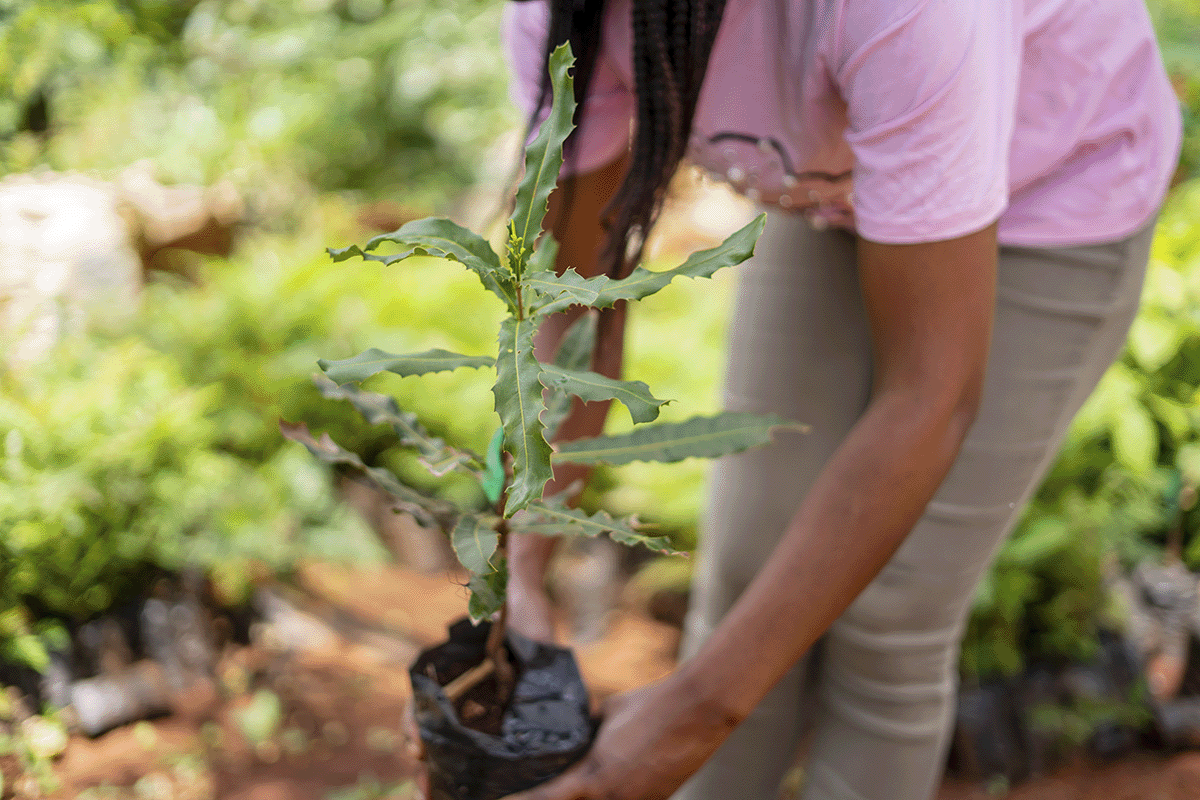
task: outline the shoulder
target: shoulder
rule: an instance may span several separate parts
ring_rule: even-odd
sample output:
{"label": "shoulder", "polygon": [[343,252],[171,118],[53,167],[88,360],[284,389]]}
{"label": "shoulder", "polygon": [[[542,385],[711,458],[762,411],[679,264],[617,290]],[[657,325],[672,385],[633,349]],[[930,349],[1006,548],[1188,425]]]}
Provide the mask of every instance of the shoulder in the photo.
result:
{"label": "shoulder", "polygon": [[1021,70],[1021,19],[1015,3],[990,0],[840,0],[830,71],[849,108],[852,126],[856,117],[880,120],[880,112],[889,108],[895,113],[919,113],[928,103],[1009,104]]}
{"label": "shoulder", "polygon": [[501,35],[506,42],[515,44],[534,38],[544,38],[547,30],[549,18],[549,4],[541,0],[526,0],[522,2],[505,2],[502,10]]}
{"label": "shoulder", "polygon": [[878,52],[887,53],[900,65],[911,68],[943,57],[962,58],[967,49],[1019,48],[1019,36],[1010,35],[1019,14],[1014,3],[1000,0],[831,0],[824,20],[833,49],[833,60],[839,70],[849,69],[868,54]]}
{"label": "shoulder", "polygon": [[843,0],[839,57],[830,70],[847,108],[846,140],[855,155],[855,211],[860,233],[881,241],[917,241],[929,238],[946,238],[981,228],[997,218],[1007,203],[1007,168],[1010,143],[1015,123],[1015,102],[1020,69],[1020,28],[1017,4],[1003,0]]}

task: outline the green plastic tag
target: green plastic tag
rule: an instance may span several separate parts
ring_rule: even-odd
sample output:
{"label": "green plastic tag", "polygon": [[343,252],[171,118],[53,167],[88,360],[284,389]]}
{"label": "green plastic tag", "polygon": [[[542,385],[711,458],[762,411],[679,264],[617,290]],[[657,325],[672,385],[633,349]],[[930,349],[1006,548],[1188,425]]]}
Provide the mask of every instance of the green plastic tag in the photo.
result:
{"label": "green plastic tag", "polygon": [[485,494],[491,504],[496,504],[499,500],[504,489],[506,476],[503,461],[503,448],[504,430],[502,426],[495,431],[488,448],[482,485]]}

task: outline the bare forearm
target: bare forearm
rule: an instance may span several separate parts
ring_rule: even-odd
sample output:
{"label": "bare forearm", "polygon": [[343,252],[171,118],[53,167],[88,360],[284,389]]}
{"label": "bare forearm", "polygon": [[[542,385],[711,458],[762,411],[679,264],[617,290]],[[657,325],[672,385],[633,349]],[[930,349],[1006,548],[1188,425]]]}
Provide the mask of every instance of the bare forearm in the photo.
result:
{"label": "bare forearm", "polygon": [[954,239],[910,245],[884,245],[859,239],[858,273],[871,332],[874,363],[874,395],[866,411],[840,446],[798,509],[774,554],[682,676],[734,717],[744,717],[881,570],[911,530],[953,464],[981,400],[995,300],[997,244],[995,223],[983,229]]}
{"label": "bare forearm", "polygon": [[694,659],[684,667],[680,676],[736,719],[742,719],[880,571],[910,531],[951,466],[970,422],[969,412],[932,412],[920,396],[899,394],[877,398],[840,447],[799,508],[772,557]]}

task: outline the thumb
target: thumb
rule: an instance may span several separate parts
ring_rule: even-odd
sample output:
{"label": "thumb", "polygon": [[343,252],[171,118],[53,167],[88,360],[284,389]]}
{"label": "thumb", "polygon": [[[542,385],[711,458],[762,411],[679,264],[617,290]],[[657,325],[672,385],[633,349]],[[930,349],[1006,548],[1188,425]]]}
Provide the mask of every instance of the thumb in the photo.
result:
{"label": "thumb", "polygon": [[401,714],[401,729],[404,740],[405,754],[414,761],[423,761],[425,756],[424,745],[416,719],[413,699],[409,698],[404,704]]}
{"label": "thumb", "polygon": [[578,768],[572,768],[566,773],[528,790],[507,796],[501,800],[588,800],[592,796],[588,792],[582,779],[578,777],[579,772]]}

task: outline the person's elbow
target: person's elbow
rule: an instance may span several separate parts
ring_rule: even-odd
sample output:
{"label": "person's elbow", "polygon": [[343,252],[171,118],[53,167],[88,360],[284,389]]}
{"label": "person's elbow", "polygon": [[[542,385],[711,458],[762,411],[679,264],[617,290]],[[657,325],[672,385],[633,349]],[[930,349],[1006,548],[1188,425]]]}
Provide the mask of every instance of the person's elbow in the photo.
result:
{"label": "person's elbow", "polygon": [[907,428],[917,447],[930,453],[938,461],[953,462],[978,416],[982,407],[984,376],[982,370],[965,372],[954,377],[943,373],[879,388],[874,401],[881,406],[897,425]]}
{"label": "person's elbow", "polygon": [[949,408],[947,427],[951,437],[956,443],[956,450],[961,446],[978,417],[982,406],[983,399],[984,375],[982,369],[978,373],[965,378],[959,385]]}
{"label": "person's elbow", "polygon": [[944,375],[925,381],[917,391],[920,398],[918,404],[925,411],[923,415],[926,425],[947,446],[949,458],[955,457],[978,417],[982,406],[984,382],[984,370],[980,368],[955,376]]}

